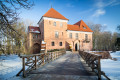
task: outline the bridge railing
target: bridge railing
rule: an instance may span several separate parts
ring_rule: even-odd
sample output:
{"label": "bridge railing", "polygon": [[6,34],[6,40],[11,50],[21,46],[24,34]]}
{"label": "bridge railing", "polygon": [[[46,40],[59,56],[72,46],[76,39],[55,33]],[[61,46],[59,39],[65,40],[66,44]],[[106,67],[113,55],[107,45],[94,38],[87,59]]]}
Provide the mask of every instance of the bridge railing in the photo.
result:
{"label": "bridge railing", "polygon": [[23,77],[26,77],[27,73],[28,73],[34,69],[35,69],[47,63],[49,63],[49,62],[54,60],[58,58],[62,55],[65,54],[65,51],[57,51],[55,52],[42,53],[38,54],[26,55],[20,55],[20,58],[22,58],[22,68],[18,73],[16,76],[19,76],[20,73],[23,72]]}
{"label": "bridge railing", "polygon": [[101,75],[102,75],[108,80],[110,80],[105,74],[102,70],[101,72],[101,65],[100,60],[102,57],[102,56],[98,54],[90,53],[82,51],[79,51],[80,56],[81,56],[86,63],[87,65],[88,63],[88,65],[92,70],[93,71],[98,75],[98,80],[101,80]]}

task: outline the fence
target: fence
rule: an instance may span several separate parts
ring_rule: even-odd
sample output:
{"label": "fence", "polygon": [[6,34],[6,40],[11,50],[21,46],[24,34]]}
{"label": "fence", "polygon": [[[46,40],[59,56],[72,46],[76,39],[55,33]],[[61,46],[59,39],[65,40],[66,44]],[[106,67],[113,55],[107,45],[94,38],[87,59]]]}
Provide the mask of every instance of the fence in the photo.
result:
{"label": "fence", "polygon": [[37,54],[27,55],[23,55],[19,56],[22,58],[22,68],[18,73],[16,76],[19,76],[20,73],[23,72],[23,77],[26,77],[27,73],[28,73],[34,69],[35,69],[41,66],[42,65],[43,65],[50,62],[51,61],[52,61],[58,58],[62,55],[65,54],[65,51],[57,51],[55,52],[43,53]]}
{"label": "fence", "polygon": [[80,56],[81,56],[86,63],[87,65],[88,63],[88,65],[92,70],[93,71],[98,75],[98,80],[101,80],[101,75],[102,75],[108,80],[110,80],[105,74],[102,70],[101,72],[101,66],[100,59],[103,57],[101,55],[97,54],[90,53],[81,51],[79,51]]}

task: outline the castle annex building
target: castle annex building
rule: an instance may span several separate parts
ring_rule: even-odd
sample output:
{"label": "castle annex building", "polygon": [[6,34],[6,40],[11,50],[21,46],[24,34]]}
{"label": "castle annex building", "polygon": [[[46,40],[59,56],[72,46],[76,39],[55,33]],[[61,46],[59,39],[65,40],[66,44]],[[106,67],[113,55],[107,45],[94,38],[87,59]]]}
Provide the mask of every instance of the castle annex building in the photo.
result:
{"label": "castle annex building", "polygon": [[64,49],[68,50],[71,49],[75,51],[80,50],[91,50],[92,48],[92,35],[93,31],[87,26],[83,20],[81,20],[72,25],[70,24],[68,24],[69,19],[66,18],[54,9],[52,8],[48,10],[41,18],[38,23],[39,25],[39,27],[31,26],[28,27],[28,41],[27,46],[31,49],[32,53],[39,53],[41,49],[41,46],[42,42],[41,44],[42,40],[44,42],[46,47],[45,49],[48,51],[48,50],[57,49]]}

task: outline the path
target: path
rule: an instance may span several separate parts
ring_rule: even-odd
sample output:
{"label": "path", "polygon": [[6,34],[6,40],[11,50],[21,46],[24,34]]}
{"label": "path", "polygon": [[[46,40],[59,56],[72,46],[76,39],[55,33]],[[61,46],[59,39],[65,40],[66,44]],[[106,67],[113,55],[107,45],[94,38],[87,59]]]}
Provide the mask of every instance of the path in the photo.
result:
{"label": "path", "polygon": [[67,52],[64,56],[62,56],[54,61],[50,62],[51,63],[46,64],[43,66],[37,69],[32,71],[32,73],[31,71],[26,79],[25,77],[25,80],[29,79],[34,80],[97,80],[97,76],[93,73],[83,61],[79,55],[78,53]]}

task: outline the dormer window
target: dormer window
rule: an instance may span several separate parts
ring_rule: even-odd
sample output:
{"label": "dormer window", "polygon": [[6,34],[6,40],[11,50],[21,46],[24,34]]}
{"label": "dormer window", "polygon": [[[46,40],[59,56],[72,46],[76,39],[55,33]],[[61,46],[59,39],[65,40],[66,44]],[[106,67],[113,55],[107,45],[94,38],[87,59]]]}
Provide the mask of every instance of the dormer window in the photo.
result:
{"label": "dormer window", "polygon": [[83,25],[83,29],[86,29],[85,25],[84,27]]}
{"label": "dormer window", "polygon": [[56,22],[54,22],[53,25],[56,26]]}

